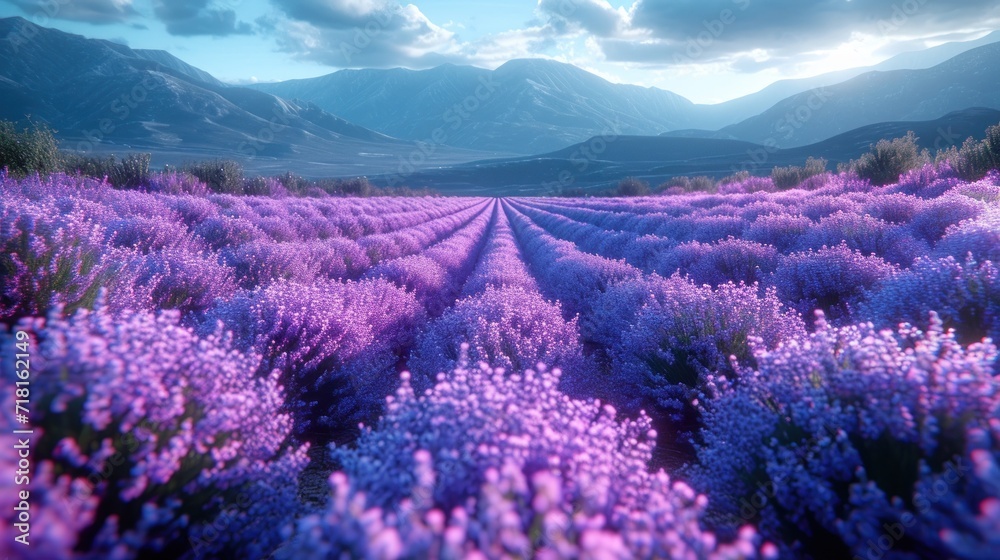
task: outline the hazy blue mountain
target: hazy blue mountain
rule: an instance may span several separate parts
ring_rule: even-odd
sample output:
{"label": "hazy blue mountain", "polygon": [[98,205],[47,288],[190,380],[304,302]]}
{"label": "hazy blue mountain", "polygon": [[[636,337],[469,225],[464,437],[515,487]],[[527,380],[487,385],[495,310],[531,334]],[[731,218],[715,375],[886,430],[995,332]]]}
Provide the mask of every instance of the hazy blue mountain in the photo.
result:
{"label": "hazy blue mountain", "polygon": [[[950,43],[929,49],[898,55],[876,66],[839,71],[805,79],[779,81],[754,94],[716,105],[696,105],[676,94],[660,89],[614,84],[574,66],[543,59],[512,60],[494,71],[468,66],[445,65],[426,70],[386,69],[343,70],[320,77],[249,86],[289,99],[304,99],[348,120],[398,138],[479,149],[496,150],[528,154],[554,150],[599,135],[652,135],[674,130],[670,135],[698,137],[717,137],[712,131],[761,114],[789,97],[820,87],[834,85],[871,71],[930,68],[971,49],[1000,40],[1000,31],[975,41]],[[957,104],[951,110],[970,105]]]}
{"label": "hazy blue mountain", "polygon": [[781,147],[792,147],[808,145],[850,130],[879,122],[932,120],[952,112],[971,107],[1000,108],[1000,42],[972,49],[928,69],[869,72],[838,84],[805,92],[786,98],[763,113],[713,132],[701,130],[682,130],[667,132],[665,136],[702,138],[735,139]]}
{"label": "hazy blue mountain", "polygon": [[[983,138],[986,128],[1000,123],[1000,111],[986,108],[970,108],[927,121],[885,122],[864,126],[811,145],[788,149],[774,149],[758,144],[735,140],[657,136],[623,136],[611,139],[599,137],[554,152],[533,156],[480,161],[421,171],[410,177],[410,183],[420,186],[426,185],[449,194],[509,196],[545,196],[571,189],[595,191],[612,187],[625,176],[640,177],[655,186],[673,177],[705,175],[720,178],[742,170],[758,175],[768,175],[774,166],[803,165],[808,156],[828,159],[828,169],[834,170],[837,164],[858,158],[880,139],[900,137],[913,130],[919,138],[918,143],[932,152],[962,143],[968,137]],[[375,176],[372,180],[381,184],[387,178]]]}
{"label": "hazy blue mountain", "polygon": [[[23,121],[27,115],[56,129],[64,148],[98,152],[139,150],[153,152],[155,164],[213,157],[231,157],[245,160],[249,169],[290,170],[315,175],[350,175],[393,170],[401,166],[400,161],[420,150],[414,143],[395,139],[329,114],[312,103],[288,101],[257,90],[225,85],[209,75],[162,51],[135,51],[123,45],[39,27],[21,18],[0,18],[0,60],[0,118]],[[465,161],[486,155],[443,148],[420,160],[428,163]]]}
{"label": "hazy blue mountain", "polygon": [[156,62],[163,66],[186,75],[194,80],[207,83],[214,86],[223,87],[228,85],[217,79],[209,73],[190,65],[166,51],[162,50],[138,49],[134,49],[130,52],[137,57]]}
{"label": "hazy blue mountain", "polygon": [[714,105],[696,105],[698,113],[695,127],[704,130],[714,130],[736,123],[765,111],[786,98],[807,91],[844,82],[865,73],[875,71],[910,70],[924,69],[933,67],[974,48],[1000,42],[1000,31],[996,31],[974,41],[945,43],[928,49],[902,53],[873,66],[852,68],[799,79],[779,80],[752,94]]}
{"label": "hazy blue mountain", "polygon": [[612,83],[572,65],[541,59],[511,60],[493,71],[467,66],[445,65],[427,70],[344,70],[321,77],[268,84],[255,84],[254,88],[290,99],[304,99],[351,121],[395,137],[482,150],[497,150],[525,154],[555,150],[597,135],[652,135],[667,130],[694,126],[693,115],[694,105],[685,98],[665,90]]}

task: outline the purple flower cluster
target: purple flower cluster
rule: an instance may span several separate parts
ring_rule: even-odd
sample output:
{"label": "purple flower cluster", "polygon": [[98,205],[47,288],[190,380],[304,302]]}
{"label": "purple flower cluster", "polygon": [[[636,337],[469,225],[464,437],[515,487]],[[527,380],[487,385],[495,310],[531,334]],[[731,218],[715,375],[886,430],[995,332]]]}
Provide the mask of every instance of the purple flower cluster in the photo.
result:
{"label": "purple flower cluster", "polygon": [[682,482],[673,481],[665,472],[649,473],[646,468],[655,435],[647,418],[619,421],[615,409],[598,401],[576,401],[558,392],[560,372],[542,367],[514,374],[483,365],[470,369],[463,359],[453,372],[441,374],[435,388],[417,397],[405,372],[397,394],[389,399],[386,413],[375,429],[365,431],[354,448],[335,450],[345,470],[331,476],[332,497],[325,511],[299,519],[286,545],[275,554],[280,558],[399,558],[410,557],[481,558],[515,557],[562,558],[590,557],[599,558],[742,558],[773,557],[776,547],[762,543],[748,525],[733,543],[721,544],[698,523],[706,502]]}
{"label": "purple flower cluster", "polygon": [[393,391],[396,380],[395,367],[402,349],[408,348],[417,329],[425,320],[424,311],[413,295],[383,280],[367,280],[360,282],[317,282],[310,284],[277,282],[249,293],[239,295],[213,309],[206,317],[203,330],[212,331],[219,323],[234,334],[237,348],[261,353],[260,374],[276,369],[289,394],[288,406],[294,412],[297,432],[311,441],[344,440],[359,421],[377,418],[382,400]]}
{"label": "purple flower cluster", "polygon": [[[941,540],[958,547],[976,536],[975,525],[961,525],[961,518],[940,513],[972,502],[976,507],[965,517],[988,523],[991,504],[1000,497],[1000,487],[988,485],[986,449],[997,450],[987,434],[995,428],[1000,412],[1000,385],[991,372],[997,353],[992,343],[976,343],[964,349],[933,313],[926,333],[904,324],[897,332],[875,330],[870,323],[835,329],[820,318],[815,333],[788,341],[768,352],[758,339],[754,341],[757,368],[740,373],[745,381],[707,404],[697,463],[690,468],[693,484],[708,493],[718,527],[754,522],[767,537],[782,543],[788,554],[818,557],[864,555],[871,545],[894,558],[946,555]],[[977,465],[977,481],[968,481],[971,465]]]}
{"label": "purple flower cluster", "polygon": [[413,292],[431,316],[438,316],[456,300],[466,279],[475,267],[486,238],[487,232],[497,211],[496,204],[492,203],[469,223],[442,241],[427,248],[419,254],[384,261],[367,272],[369,278],[383,278]]}
{"label": "purple flower cluster", "polygon": [[820,309],[835,322],[846,322],[854,318],[854,312],[862,296],[880,281],[890,276],[896,271],[895,267],[876,256],[866,256],[849,248],[845,243],[831,247],[823,247],[816,251],[811,250],[783,257],[773,275],[772,281],[781,300],[807,317],[816,309]]}
{"label": "purple flower cluster", "polygon": [[922,318],[932,311],[937,312],[947,328],[955,329],[960,340],[965,343],[975,342],[987,336],[1000,342],[1000,271],[994,262],[989,260],[978,262],[970,256],[961,261],[949,256],[942,259],[921,258],[908,270],[900,272],[887,279],[870,291],[863,305],[862,315],[881,326],[894,327],[900,323],[920,324]]}
{"label": "purple flower cluster", "polygon": [[[73,550],[127,557],[182,548],[184,526],[210,516],[225,491],[276,477],[294,480],[305,465],[307,447],[293,448],[288,445],[293,420],[283,410],[284,396],[276,374],[257,376],[259,357],[234,351],[227,335],[216,333],[203,338],[179,324],[176,311],[125,313],[113,318],[100,307],[63,320],[56,311],[47,319],[24,319],[17,329],[30,334],[32,379],[32,423],[37,426],[33,441],[32,496],[44,496],[44,501],[32,502],[45,510],[35,519],[40,535],[34,535],[43,550],[60,550],[64,558]],[[10,333],[3,333],[3,355],[14,356],[17,339]],[[14,379],[13,362],[3,361],[4,379]],[[14,382],[5,383],[5,395],[13,392]],[[8,508],[3,515],[8,519],[14,510]],[[14,496],[12,487],[3,493]]]}
{"label": "purple flower cluster", "polygon": [[[410,369],[416,376],[414,383],[419,389],[427,385],[424,380],[433,380],[438,373],[453,370],[460,358],[458,345],[465,341],[468,346],[468,358],[475,363],[480,361],[512,371],[521,371],[542,362],[576,373],[582,370],[591,375],[583,358],[576,321],[564,321],[559,304],[546,302],[538,292],[529,292],[520,287],[498,288],[489,287],[482,293],[459,301],[440,318],[431,322],[417,341],[409,362]],[[585,381],[587,376],[578,374],[573,381]]]}
{"label": "purple flower cluster", "polygon": [[87,207],[71,199],[66,205],[52,199],[36,201],[9,196],[5,188],[0,203],[0,285],[0,320],[11,323],[22,317],[43,314],[54,305],[61,305],[70,310],[92,305],[99,291],[110,279],[116,268],[113,262],[103,259],[105,230],[101,225],[88,218]]}
{"label": "purple flower cluster", "polygon": [[[30,484],[37,557],[366,558],[621,558],[886,557],[990,557],[1000,531],[1000,390],[995,348],[984,337],[1000,338],[1000,173],[966,184],[945,165],[926,167],[878,189],[850,174],[825,174],[778,193],[769,179],[751,178],[722,186],[719,192],[614,199],[296,198],[267,182],[258,185],[275,196],[206,195],[201,184],[182,174],[157,174],[141,190],[119,191],[102,182],[60,175],[15,180],[0,172],[0,323],[6,357],[16,324],[31,334],[34,452]],[[0,555],[24,552],[9,546],[14,492],[0,495]],[[13,383],[0,390],[0,445],[11,447]]]}

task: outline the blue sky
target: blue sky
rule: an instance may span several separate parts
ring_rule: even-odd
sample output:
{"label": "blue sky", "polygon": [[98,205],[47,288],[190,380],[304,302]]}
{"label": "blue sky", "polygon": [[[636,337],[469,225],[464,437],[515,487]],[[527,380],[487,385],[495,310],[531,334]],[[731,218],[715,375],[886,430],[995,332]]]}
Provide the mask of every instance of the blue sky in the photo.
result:
{"label": "blue sky", "polygon": [[754,92],[779,79],[809,76],[833,70],[875,64],[896,54],[958,40],[972,40],[1000,27],[1000,4],[994,0],[750,0],[536,0],[507,1],[415,0],[412,4],[385,0],[0,0],[0,17],[19,15],[39,24],[93,37],[119,41],[135,48],[164,49],[228,82],[270,81],[318,76],[348,67],[391,67],[426,68],[447,62],[493,68],[512,58],[544,57],[572,63],[613,81],[666,88],[701,103],[717,102]]}

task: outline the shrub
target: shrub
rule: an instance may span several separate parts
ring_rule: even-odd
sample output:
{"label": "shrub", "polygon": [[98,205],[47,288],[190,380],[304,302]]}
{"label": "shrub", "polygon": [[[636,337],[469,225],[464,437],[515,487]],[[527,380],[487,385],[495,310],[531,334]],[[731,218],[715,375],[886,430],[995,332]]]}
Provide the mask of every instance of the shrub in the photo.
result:
{"label": "shrub", "polygon": [[634,177],[627,177],[618,183],[614,191],[614,196],[631,197],[649,195],[651,191],[647,182]]}
{"label": "shrub", "polygon": [[209,193],[208,187],[192,174],[184,172],[169,171],[165,171],[161,173],[155,173],[150,176],[147,185],[148,192],[176,195],[188,194],[193,195],[203,196]]}
{"label": "shrub", "polygon": [[960,260],[950,256],[942,259],[920,258],[911,268],[892,277],[872,288],[863,305],[864,316],[880,326],[894,326],[901,322],[915,323],[932,311],[937,311],[946,328],[954,328],[962,342],[974,342],[988,336],[1000,341],[1000,271],[993,261],[978,262],[970,256]]}
{"label": "shrub", "polygon": [[169,218],[152,218],[134,214],[128,217],[110,220],[105,223],[105,242],[109,247],[130,248],[145,253],[166,248],[181,248],[185,250],[197,250],[202,244],[190,234],[184,224]]}
{"label": "shrub", "polygon": [[151,154],[147,153],[131,153],[123,157],[115,166],[112,173],[109,177],[109,181],[117,188],[135,188],[142,187],[148,184],[150,175],[149,166],[151,158]]}
{"label": "shrub", "polygon": [[963,260],[969,253],[977,261],[992,261],[1000,264],[1000,211],[993,209],[973,220],[969,220],[948,228],[947,232],[935,246],[933,255],[938,257],[952,256],[959,260]]}
{"label": "shrub", "polygon": [[289,191],[284,185],[279,178],[255,176],[244,180],[243,194],[254,196],[267,196],[279,198],[289,195]]}
{"label": "shrub", "polygon": [[291,172],[286,172],[283,174],[278,176],[277,179],[290,193],[307,196],[310,189],[316,186],[306,179]]}
{"label": "shrub", "polygon": [[746,170],[741,170],[723,178],[718,181],[718,185],[724,185],[744,182],[751,178],[751,173]]}
{"label": "shrub", "polygon": [[763,215],[755,219],[747,229],[744,236],[746,240],[772,246],[782,253],[786,252],[800,243],[800,237],[812,227],[813,222],[806,216],[781,213]]}
{"label": "shrub", "polygon": [[4,120],[0,120],[0,169],[7,168],[13,176],[23,176],[33,173],[45,175],[58,169],[59,165],[58,143],[51,129],[45,124],[32,124],[31,128],[25,128],[19,132],[14,122]]}
{"label": "shrub", "polygon": [[[32,538],[32,545],[63,546],[63,551],[45,557],[70,558],[70,550],[98,557],[179,557],[189,546],[185,527],[210,519],[229,495],[245,485],[264,482],[292,485],[307,461],[305,448],[293,449],[288,442],[292,420],[283,410],[284,399],[276,375],[255,376],[259,358],[234,351],[227,338],[218,333],[201,338],[178,323],[178,313],[124,313],[113,318],[99,306],[95,312],[82,311],[69,320],[53,313],[48,320],[27,319],[18,326],[31,337],[32,397],[39,405],[31,409],[34,428],[30,481],[34,519],[48,520]],[[5,356],[22,340],[5,332],[0,338]],[[14,378],[13,362],[3,361],[4,379]],[[12,518],[6,511],[2,515],[6,524]]]}
{"label": "shrub", "polygon": [[720,183],[716,191],[720,194],[748,194],[758,192],[775,192],[775,186],[770,177],[765,177],[749,176],[741,181],[731,181]]}
{"label": "shrub", "polygon": [[854,317],[857,305],[862,296],[878,282],[895,273],[895,267],[876,256],[865,256],[842,243],[830,248],[824,247],[819,250],[793,254],[782,258],[773,276],[773,283],[781,300],[798,311],[805,317],[811,317],[818,308],[835,321],[849,320]]}
{"label": "shrub", "polygon": [[237,349],[258,349],[262,354],[261,373],[277,369],[289,396],[288,408],[294,413],[297,433],[312,441],[325,443],[331,440],[347,441],[354,434],[359,421],[369,421],[378,415],[384,397],[392,392],[398,355],[412,344],[418,326],[426,320],[422,308],[412,295],[382,280],[359,282],[316,281],[306,284],[280,281],[233,298],[218,306],[206,317],[202,329],[210,331],[218,320],[234,332]]}
{"label": "shrub", "polygon": [[936,198],[953,189],[962,185],[962,181],[947,162],[940,165],[926,164],[901,175],[897,184],[885,187],[882,192],[886,194],[893,193],[901,193],[913,195],[925,200]]}
{"label": "shrub", "polygon": [[689,176],[674,177],[658,186],[656,191],[666,194],[680,194],[690,192],[699,192],[710,193],[715,191],[716,183],[712,178],[705,176],[687,177]]}
{"label": "shrub", "polygon": [[975,141],[972,137],[968,138],[960,148],[953,147],[938,154],[938,160],[946,160],[962,179],[968,181],[977,181],[986,176],[989,171],[1000,169],[1000,124],[987,128],[984,140],[980,142]]}
{"label": "shrub", "polygon": [[230,160],[214,160],[188,164],[181,170],[193,175],[203,182],[212,192],[228,194],[244,194],[245,182],[242,166],[238,163]]}
{"label": "shrub", "polygon": [[911,130],[904,138],[897,138],[890,141],[883,139],[871,147],[871,151],[863,155],[857,160],[853,160],[847,164],[845,170],[849,170],[857,174],[860,178],[869,180],[875,186],[886,185],[897,182],[903,173],[920,167],[930,162],[930,158],[928,152],[919,148],[915,134]]}
{"label": "shrub", "polygon": [[[345,469],[331,476],[332,496],[323,512],[299,520],[287,545],[276,553],[277,558],[329,557],[444,558],[697,558],[736,557],[755,558],[760,544],[749,526],[732,545],[718,544],[714,536],[702,532],[697,522],[705,504],[683,482],[674,482],[662,471],[650,473],[647,468],[655,435],[646,416],[619,422],[615,409],[595,401],[576,401],[558,392],[560,373],[546,368],[506,373],[484,365],[470,370],[463,359],[456,370],[441,375],[433,390],[417,396],[404,372],[398,392],[388,399],[387,411],[374,430],[366,430],[355,448],[334,450]],[[764,545],[765,556],[771,557],[774,546]]]}
{"label": "shrub", "polygon": [[110,184],[116,188],[138,188],[147,186],[150,181],[149,167],[151,155],[147,153],[130,153],[118,160],[114,155],[103,157],[67,153],[62,156],[61,167],[67,172],[81,175],[98,179],[107,179]]}
{"label": "shrub", "polygon": [[802,182],[811,177],[822,174],[826,172],[827,160],[820,158],[815,158],[811,157],[807,159],[804,167],[789,166],[787,167],[774,167],[771,172],[771,177],[774,184],[778,189],[783,190],[793,188],[799,186]]}
{"label": "shrub", "polygon": [[[669,454],[664,458],[670,467],[679,467],[684,461],[693,457],[692,439],[699,424],[696,403],[712,396],[707,386],[717,377],[735,378],[734,361],[746,362],[753,357],[748,342],[752,337],[762,337],[770,348],[786,338],[804,333],[801,319],[782,305],[771,288],[759,296],[757,286],[723,285],[714,290],[676,277],[660,283],[650,283],[644,298],[620,341],[610,347],[612,379],[618,402],[629,411],[643,409],[655,411],[655,416],[667,422]],[[624,304],[635,302],[626,284]],[[613,294],[621,288],[615,286],[608,294]],[[619,299],[605,294],[604,299]]]}
{"label": "shrub", "polygon": [[88,219],[87,212],[80,208],[80,201],[70,200],[71,206],[62,213],[51,199],[41,203],[17,200],[12,204],[0,204],[0,283],[0,321],[11,322],[26,315],[44,315],[56,304],[64,306],[68,312],[92,306],[101,287],[108,285],[120,264],[106,257],[105,229]]}
{"label": "shrub", "polygon": [[560,305],[546,302],[537,292],[528,292],[520,288],[499,288],[487,287],[481,294],[462,300],[430,324],[418,340],[409,363],[410,369],[415,375],[414,383],[418,390],[428,385],[425,381],[434,379],[438,373],[453,370],[460,360],[458,344],[468,342],[467,358],[474,363],[481,361],[515,372],[530,368],[541,362],[572,371],[583,370],[584,362],[575,320],[564,321]]}
{"label": "shrub", "polygon": [[364,177],[349,179],[323,179],[319,180],[314,184],[329,194],[340,196],[355,196],[364,197],[376,195],[377,189]]}
{"label": "shrub", "polygon": [[693,282],[715,286],[729,282],[751,284],[764,280],[774,270],[778,263],[778,252],[774,247],[741,239],[729,238],[711,245],[686,269]]}
{"label": "shrub", "polygon": [[916,257],[927,253],[930,249],[924,241],[915,238],[906,226],[893,225],[870,216],[852,212],[839,211],[822,219],[799,239],[799,249],[819,249],[823,247],[833,247],[843,243],[852,249],[860,251],[866,255],[875,255],[881,257],[887,261],[908,267]]}
{"label": "shrub", "polygon": [[910,229],[919,237],[933,244],[939,241],[949,228],[965,221],[977,218],[985,209],[987,205],[964,196],[952,196],[946,195],[926,202],[922,206],[914,215],[910,224]]}
{"label": "shrub", "polygon": [[[993,456],[973,448],[991,444],[976,433],[995,431],[1000,384],[991,374],[997,348],[983,343],[963,349],[933,315],[926,334],[906,324],[897,331],[876,331],[870,323],[836,329],[819,320],[815,334],[790,340],[773,350],[754,349],[758,367],[741,375],[751,381],[708,403],[697,464],[691,470],[694,485],[707,492],[713,513],[710,524],[716,531],[754,521],[765,537],[781,543],[783,556],[825,558],[875,557],[868,549],[890,534],[893,558],[950,557],[941,541],[953,534],[974,541],[991,539],[990,531],[976,535],[976,524],[964,525],[981,507],[985,518],[1000,495],[997,486],[968,484],[976,477],[995,477],[997,446],[992,448]],[[953,507],[967,511],[959,517],[947,510]]]}
{"label": "shrub", "polygon": [[192,314],[206,311],[219,299],[228,299],[236,293],[237,287],[230,269],[218,263],[214,255],[169,248],[132,258],[124,269],[126,273],[123,278],[116,277],[108,296],[109,306],[114,311],[124,308],[141,309],[177,309],[186,319]]}

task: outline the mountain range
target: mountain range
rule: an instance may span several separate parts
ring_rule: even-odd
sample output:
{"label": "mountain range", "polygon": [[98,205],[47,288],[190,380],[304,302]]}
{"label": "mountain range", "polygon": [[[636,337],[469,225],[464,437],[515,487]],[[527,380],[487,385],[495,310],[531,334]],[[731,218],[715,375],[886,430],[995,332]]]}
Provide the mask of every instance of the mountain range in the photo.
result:
{"label": "mountain range", "polygon": [[519,59],[507,62],[495,70],[449,64],[426,70],[345,70],[317,78],[253,85],[255,89],[290,99],[304,99],[349,120],[396,137],[414,140],[430,140],[437,129],[446,132],[448,144],[483,150],[493,150],[527,154],[555,150],[597,134],[615,132],[619,134],[650,135],[668,130],[693,126],[693,103],[674,93],[654,88],[614,84],[574,66],[544,59]]}
{"label": "mountain range", "polygon": [[[64,148],[96,153],[152,151],[156,166],[217,157],[239,159],[250,172],[272,175],[290,170],[308,177],[370,176],[387,183],[439,187],[450,192],[478,192],[492,184],[496,189],[541,192],[569,167],[577,184],[595,188],[630,174],[657,180],[679,174],[726,175],[741,167],[765,174],[774,165],[801,164],[809,154],[836,162],[856,157],[877,139],[916,130],[926,143],[957,143],[995,123],[1000,105],[1000,35],[995,33],[970,43],[953,43],[896,57],[870,69],[860,68],[806,79],[779,82],[755,94],[718,105],[699,105],[667,90],[612,83],[572,65],[541,59],[512,60],[494,70],[448,64],[427,70],[344,70],[316,78],[247,87],[229,85],[164,51],[138,49],[37,26],[21,18],[0,19],[0,119],[43,121],[56,130]],[[587,152],[585,169],[579,170],[579,151]],[[600,154],[588,149],[606,143]],[[767,154],[759,163],[752,155]],[[710,124],[729,123],[714,130]]]}
{"label": "mountain range", "polygon": [[534,154],[555,150],[597,135],[655,135],[731,139],[787,147],[808,145],[857,127],[889,120],[929,120],[966,108],[980,106],[1000,109],[1000,91],[995,88],[1000,72],[1000,31],[974,42],[945,44],[923,51],[898,55],[874,67],[846,70],[806,79],[778,82],[754,94],[717,105],[698,105],[670,91],[613,83],[568,64],[547,60],[513,60],[492,71],[469,66],[446,65],[426,70],[344,70],[319,77],[250,86],[285,98],[305,100],[351,121],[395,137],[427,142],[438,129],[447,132],[445,143],[466,148]]}
{"label": "mountain range", "polygon": [[995,31],[977,40],[962,42],[951,42],[920,50],[901,53],[873,66],[851,68],[822,74],[806,78],[779,80],[754,93],[713,105],[702,105],[697,128],[715,130],[738,122],[752,115],[760,114],[786,98],[808,91],[841,83],[868,72],[902,70],[918,70],[933,67],[974,48],[1000,42],[1000,31]]}
{"label": "mountain range", "polygon": [[[420,150],[414,142],[396,139],[335,116],[308,102],[286,100],[267,93],[225,84],[163,51],[135,50],[113,42],[96,40],[37,26],[21,18],[0,18],[0,61],[0,118],[21,121],[27,116],[55,128],[64,147],[84,152],[152,151],[159,165],[216,157],[241,159],[255,172],[281,172],[293,167],[312,170],[314,175],[359,174],[398,169],[401,161]],[[441,164],[486,157],[492,154],[441,146],[424,159]],[[31,37],[18,42],[12,37]]]}
{"label": "mountain range", "polygon": [[[704,175],[720,178],[742,170],[756,175],[766,175],[776,166],[801,166],[810,157],[822,157],[828,161],[828,170],[835,170],[837,165],[857,158],[869,150],[874,139],[902,137],[909,131],[915,132],[920,146],[932,152],[960,144],[967,138],[983,139],[986,127],[1000,123],[1000,110],[985,108],[971,108],[926,121],[882,122],[858,128],[811,145],[785,149],[737,140],[659,136],[599,136],[554,152],[539,155],[478,161],[418,171],[408,178],[411,185],[432,187],[441,193],[504,196],[546,196],[572,191],[595,193],[612,188],[624,177],[636,177],[655,186],[674,177]],[[392,184],[393,176],[372,176],[370,180],[379,185]]]}
{"label": "mountain range", "polygon": [[942,63],[927,69],[868,72],[841,83],[803,92],[784,99],[762,113],[714,132],[697,130],[666,132],[670,136],[678,136],[742,140],[782,147],[804,146],[856,128],[882,121],[917,121],[933,119],[951,112],[973,107],[1000,108],[1000,43],[991,43],[962,53]]}

